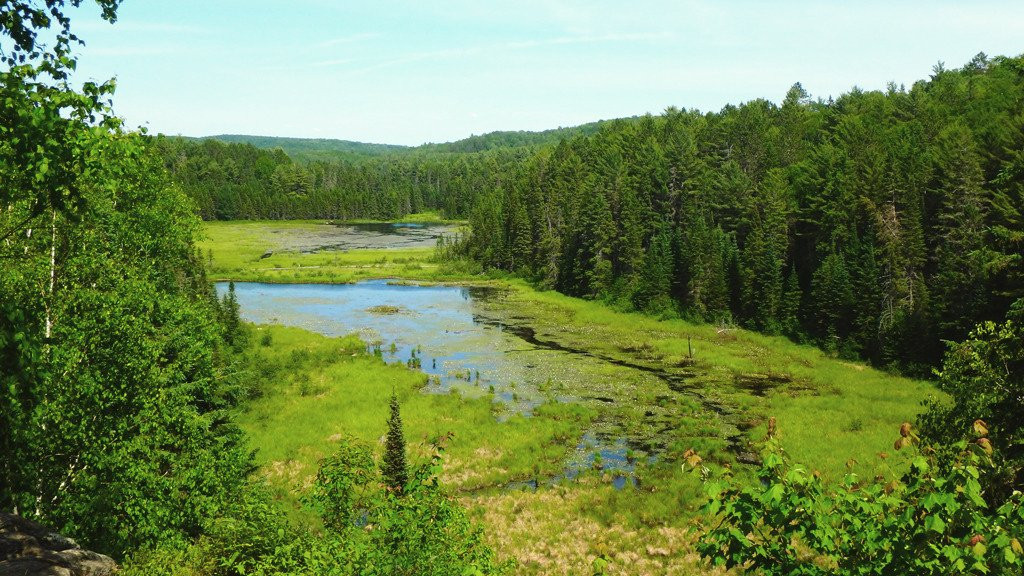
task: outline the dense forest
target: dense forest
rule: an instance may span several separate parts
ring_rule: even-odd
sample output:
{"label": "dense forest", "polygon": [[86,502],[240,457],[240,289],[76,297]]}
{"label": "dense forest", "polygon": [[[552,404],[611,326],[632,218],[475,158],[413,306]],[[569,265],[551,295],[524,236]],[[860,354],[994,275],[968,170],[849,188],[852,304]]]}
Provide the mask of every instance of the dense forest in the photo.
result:
{"label": "dense forest", "polygon": [[[380,472],[372,447],[342,443],[314,480],[308,504],[325,527],[315,533],[294,528],[255,475],[254,455],[232,416],[242,402],[277,372],[248,358],[249,336],[232,293],[218,301],[194,244],[201,223],[194,204],[170,180],[158,151],[143,135],[126,131],[109,106],[114,83],[74,85],[69,78],[78,44],[63,2],[0,2],[0,64],[0,387],[0,511],[34,519],[128,565],[126,574],[365,574],[496,573],[493,556],[460,506],[438,484],[439,452],[427,463],[399,461],[402,487],[389,480],[396,463]],[[35,549],[22,550],[21,538],[4,523],[0,572],[22,574],[25,564],[7,565],[22,552],[29,556],[28,573],[72,573]],[[104,19],[115,21],[118,0],[98,0]],[[388,529],[365,530],[365,522]],[[372,490],[385,481],[389,490]],[[358,513],[361,525],[348,521]]]}
{"label": "dense forest", "polygon": [[195,140],[210,139],[230,143],[246,143],[262,149],[281,149],[292,159],[302,162],[321,160],[349,160],[358,159],[403,151],[409,147],[398,145],[365,143],[343,140],[252,136],[244,135],[223,134]]}
{"label": "dense forest", "polygon": [[[302,508],[315,519],[315,529],[296,527],[255,472],[255,458],[235,418],[241,407],[313,355],[307,350],[279,362],[261,362],[252,328],[241,321],[233,283],[218,300],[195,244],[203,218],[392,218],[427,209],[470,220],[470,231],[448,243],[452,256],[527,278],[544,287],[650,313],[741,325],[814,343],[832,352],[920,373],[937,366],[938,387],[948,395],[930,402],[916,424],[902,424],[892,450],[912,453],[884,477],[862,479],[851,473],[834,485],[787,460],[770,417],[758,469],[719,467],[690,450],[666,467],[674,474],[696,473],[707,492],[703,518],[684,519],[703,529],[695,550],[710,563],[760,574],[1019,574],[1024,561],[1024,260],[1024,58],[979,56],[957,71],[937,66],[930,80],[881,93],[855,90],[831,102],[813,101],[795,84],[780,106],[762,99],[708,114],[680,110],[531,136],[507,132],[460,146],[403,150],[338,161],[297,162],[282,151],[238,143],[146,136],[126,130],[111,108],[114,83],[72,82],[78,44],[68,13],[80,0],[7,0],[0,3],[0,433],[0,510],[38,520],[125,564],[125,574],[265,575],[276,574],[501,574],[511,571],[485,543],[474,519],[439,481],[446,435],[422,444],[427,454],[407,454],[398,397],[393,388],[384,447],[339,437],[304,488]],[[330,340],[326,355],[371,358],[355,337],[348,347]],[[105,21],[115,21],[120,0],[96,0]],[[607,563],[599,553],[592,573],[605,574]],[[584,516],[587,502],[569,511]]]}
{"label": "dense forest", "polygon": [[470,253],[491,266],[523,271],[571,295],[628,297],[639,309],[677,308],[683,315],[709,321],[733,320],[755,329],[813,341],[827,349],[924,372],[941,358],[943,340],[962,339],[977,321],[1002,318],[1011,302],[1024,293],[1024,235],[1022,181],[1024,166],[1024,59],[978,57],[959,70],[936,68],[932,77],[906,90],[893,86],[885,93],[854,90],[830,102],[812,102],[799,84],[792,87],[780,107],[761,99],[708,115],[671,109],[662,116],[614,126],[590,138],[573,139],[530,159],[501,189],[482,196],[473,211]]}
{"label": "dense forest", "polygon": [[798,83],[791,88],[780,106],[761,99],[707,114],[670,108],[664,114],[595,124],[585,133],[534,148],[515,146],[516,140],[483,153],[407,152],[353,162],[294,163],[283,153],[237,144],[157,139],[170,170],[198,204],[206,219],[309,218],[392,218],[428,209],[471,220],[473,234],[462,248],[485,266],[517,272],[571,295],[607,298],[639,309],[713,322],[728,322],[813,343],[843,355],[926,375],[939,362],[946,340],[960,340],[980,320],[1002,318],[1011,303],[1024,293],[1024,183],[1024,59],[980,55],[958,70],[936,66],[930,79],[876,93],[855,89],[830,102],[813,101]]}
{"label": "dense forest", "polygon": [[523,162],[528,154],[518,149],[500,150],[480,155],[434,154],[408,154],[374,157],[359,161],[347,161],[298,163],[280,149],[264,150],[247,143],[224,143],[211,139],[198,141],[160,136],[153,140],[173,178],[199,206],[199,215],[208,220],[258,219],[391,219],[426,210],[439,210],[452,215],[468,214],[472,209],[478,190],[492,189],[507,166]]}

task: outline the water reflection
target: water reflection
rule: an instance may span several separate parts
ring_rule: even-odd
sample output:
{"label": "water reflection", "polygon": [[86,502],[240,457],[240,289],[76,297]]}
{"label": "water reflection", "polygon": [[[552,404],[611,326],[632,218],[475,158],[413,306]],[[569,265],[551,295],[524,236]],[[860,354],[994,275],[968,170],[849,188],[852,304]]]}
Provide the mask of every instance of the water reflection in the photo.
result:
{"label": "water reflection", "polygon": [[[305,328],[329,336],[338,336],[356,333],[367,343],[368,350],[390,363],[402,363],[421,370],[429,376],[428,392],[447,393],[454,389],[470,396],[492,394],[506,414],[528,413],[545,398],[539,391],[529,365],[509,356],[508,351],[523,347],[523,342],[500,327],[479,321],[474,297],[486,294],[483,289],[448,286],[410,286],[393,284],[386,280],[373,280],[354,284],[334,285],[236,283],[236,293],[243,318],[254,323],[278,323]],[[216,287],[221,294],[226,290],[226,284],[220,282]]]}
{"label": "water reflection", "polygon": [[[494,306],[485,307],[480,304],[502,298],[502,292],[494,289],[450,286],[414,286],[395,284],[385,280],[371,280],[348,285],[235,283],[242,318],[257,324],[277,323],[311,330],[331,337],[358,333],[370,351],[390,363],[403,363],[427,374],[426,392],[445,393],[455,390],[470,397],[492,396],[499,421],[519,413],[528,416],[542,402],[614,402],[598,393],[621,381],[621,372],[632,368],[612,365],[602,359],[537,339],[533,333],[522,326],[507,327],[500,317],[493,316]],[[544,482],[572,481],[584,472],[598,472],[618,488],[633,484],[636,460],[649,458],[643,451],[633,452],[622,433],[586,433],[567,462],[563,475]],[[576,394],[565,394],[562,382],[576,384]],[[227,291],[227,283],[216,284],[220,295]],[[579,390],[579,383],[590,386],[590,390]]]}

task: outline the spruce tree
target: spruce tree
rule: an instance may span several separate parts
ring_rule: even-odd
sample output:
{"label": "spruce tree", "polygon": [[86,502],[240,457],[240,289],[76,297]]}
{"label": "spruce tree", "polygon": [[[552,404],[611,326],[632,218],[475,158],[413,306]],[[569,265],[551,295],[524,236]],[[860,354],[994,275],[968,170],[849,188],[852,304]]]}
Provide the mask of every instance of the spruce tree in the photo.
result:
{"label": "spruce tree", "polygon": [[741,255],[742,293],[745,324],[753,328],[770,333],[777,333],[781,331],[780,315],[784,290],[784,277],[783,273],[788,243],[788,202],[789,188],[781,170],[771,170],[757,195],[748,203],[746,216],[751,230],[745,239]]}
{"label": "spruce tree", "polygon": [[673,268],[671,242],[671,232],[667,224],[663,223],[659,231],[652,239],[642,266],[639,272],[638,287],[633,296],[634,305],[639,309],[655,312],[665,312],[672,304],[670,296]]}
{"label": "spruce tree", "polygon": [[237,299],[234,281],[229,282],[228,292],[222,297],[221,308],[225,333],[225,339],[228,343],[233,345],[239,342],[239,333],[241,324],[240,313],[240,306]]}
{"label": "spruce tree", "polygon": [[406,445],[404,437],[399,404],[396,396],[393,392],[390,402],[390,416],[388,420],[388,430],[386,440],[385,454],[382,465],[382,471],[386,487],[397,493],[401,493],[408,481],[408,473],[406,459]]}

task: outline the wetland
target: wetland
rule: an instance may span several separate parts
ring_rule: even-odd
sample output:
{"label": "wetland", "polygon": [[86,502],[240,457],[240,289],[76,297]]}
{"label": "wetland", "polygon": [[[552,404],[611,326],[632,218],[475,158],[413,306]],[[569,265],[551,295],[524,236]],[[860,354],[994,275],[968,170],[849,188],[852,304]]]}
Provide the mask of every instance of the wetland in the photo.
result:
{"label": "wetland", "polygon": [[[377,441],[383,433],[389,393],[398,392],[414,458],[424,458],[434,440],[453,432],[445,456],[443,482],[483,519],[488,539],[533,573],[544,573],[545,561],[580,566],[598,545],[621,551],[646,546],[668,553],[644,556],[637,573],[660,572],[686,558],[692,545],[684,527],[700,497],[699,480],[679,467],[687,450],[695,450],[708,462],[731,466],[741,475],[758,459],[756,445],[771,415],[778,419],[786,451],[830,478],[841,478],[852,453],[856,472],[870,475],[880,466],[901,466],[899,456],[880,463],[874,449],[887,444],[901,421],[920,410],[919,399],[934,391],[928,383],[902,378],[834,358],[814,348],[728,326],[714,326],[615,310],[611,303],[580,300],[540,289],[522,280],[482,273],[470,264],[437,262],[430,247],[400,246],[407,229],[355,228],[344,232],[350,245],[385,245],[389,248],[343,249],[336,244],[339,227],[312,222],[206,224],[208,268],[222,296],[232,279],[241,314],[257,332],[261,389],[240,416],[268,482],[299,523],[310,522],[298,501],[321,459],[345,436]],[[579,540],[602,542],[581,550]]]}
{"label": "wetland", "polygon": [[[297,327],[331,337],[358,334],[369,352],[389,363],[403,364],[427,375],[423,393],[445,394],[455,392],[470,398],[488,397],[499,422],[513,415],[531,416],[536,407],[547,402],[583,404],[599,415],[566,458],[565,478],[574,479],[582,469],[609,473],[612,484],[622,488],[638,460],[653,461],[670,446],[676,423],[698,405],[673,397],[665,375],[618,359],[605,358],[538,337],[530,319],[513,313],[502,303],[507,302],[510,290],[488,286],[410,285],[381,279],[343,285],[240,283],[234,285],[243,318],[256,324],[278,324]],[[657,402],[638,404],[637,389],[658,390]],[[216,285],[221,295],[227,292],[227,283]]]}

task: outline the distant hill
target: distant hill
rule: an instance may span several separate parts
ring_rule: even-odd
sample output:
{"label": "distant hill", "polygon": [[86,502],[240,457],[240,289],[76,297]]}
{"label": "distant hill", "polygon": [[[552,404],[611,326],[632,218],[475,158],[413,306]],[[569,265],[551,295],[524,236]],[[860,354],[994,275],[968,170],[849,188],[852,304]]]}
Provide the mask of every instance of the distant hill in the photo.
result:
{"label": "distant hill", "polygon": [[197,139],[211,139],[231,143],[246,143],[262,149],[281,149],[294,160],[302,162],[347,159],[353,160],[377,156],[420,152],[437,153],[476,153],[502,148],[532,148],[557,144],[560,140],[582,135],[586,136],[594,134],[607,124],[631,119],[603,120],[572,127],[563,127],[541,131],[497,131],[445,143],[429,143],[414,147],[398,145],[366,143],[345,140],[236,135],[217,135]]}
{"label": "distant hill", "polygon": [[479,135],[474,135],[464,139],[452,142],[435,144],[429,143],[413,148],[417,150],[439,152],[466,153],[481,152],[498,148],[531,147],[557,144],[560,140],[580,135],[591,135],[595,133],[603,126],[616,120],[602,120],[572,127],[562,127],[540,131],[497,131]]}
{"label": "distant hill", "polygon": [[334,160],[347,158],[351,159],[377,156],[410,150],[407,146],[358,142],[344,140],[237,135],[216,135],[201,139],[211,139],[231,143],[248,143],[258,148],[269,149],[280,148],[293,159],[299,161]]}

